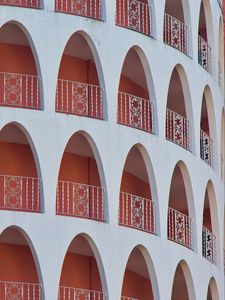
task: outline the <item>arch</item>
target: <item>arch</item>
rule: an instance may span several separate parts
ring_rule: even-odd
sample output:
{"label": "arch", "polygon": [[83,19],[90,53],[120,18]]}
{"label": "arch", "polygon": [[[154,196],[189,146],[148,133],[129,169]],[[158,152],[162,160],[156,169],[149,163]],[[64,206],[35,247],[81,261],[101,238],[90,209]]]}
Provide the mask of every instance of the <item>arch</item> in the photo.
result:
{"label": "arch", "polygon": [[58,180],[58,184],[56,196],[56,213],[76,217],[81,217],[101,221],[105,221],[108,216],[108,213],[106,197],[106,186],[103,168],[96,145],[90,135],[83,131],[78,131],[71,136],[65,148],[62,158],[59,171]]}
{"label": "arch", "polygon": [[1,265],[2,267],[0,273],[0,285],[1,295],[6,295],[10,293],[12,298],[18,295],[23,294],[25,296],[31,294],[38,298],[40,294],[43,299],[44,299],[43,281],[37,255],[31,240],[25,231],[21,228],[17,226],[9,226],[1,232],[0,239]]}
{"label": "arch", "polygon": [[61,272],[59,287],[59,294],[63,294],[72,296],[78,294],[84,295],[98,299],[104,299],[103,295],[107,295],[107,288],[105,274],[103,264],[98,250],[96,245],[90,236],[86,234],[82,233],[73,238],[65,254]]}
{"label": "arch", "polygon": [[219,293],[216,281],[214,277],[213,276],[210,280],[208,287],[207,296],[207,300],[217,300],[221,299],[219,297]]}
{"label": "arch", "polygon": [[85,31],[77,31],[72,34],[67,43],[64,49],[59,67],[58,76],[56,95],[56,111],[58,112],[101,119],[107,118],[106,96],[104,90],[104,78],[99,56],[96,48],[90,36]]}
{"label": "arch", "polygon": [[125,58],[122,66],[119,85],[118,90],[118,112],[117,121],[119,124],[131,127],[155,134],[157,130],[156,125],[156,110],[155,93],[152,76],[150,70],[148,61],[144,53],[141,48],[137,46],[132,46],[128,51]]}
{"label": "arch", "polygon": [[[0,69],[2,80],[5,79],[7,85],[1,82],[1,90],[0,97],[2,98],[1,105],[12,106],[34,109],[43,109],[43,88],[41,82],[41,70],[37,52],[30,34],[26,28],[19,22],[12,20],[2,25],[0,32],[0,55],[5,58],[1,60]],[[27,89],[27,93],[22,91]]]}

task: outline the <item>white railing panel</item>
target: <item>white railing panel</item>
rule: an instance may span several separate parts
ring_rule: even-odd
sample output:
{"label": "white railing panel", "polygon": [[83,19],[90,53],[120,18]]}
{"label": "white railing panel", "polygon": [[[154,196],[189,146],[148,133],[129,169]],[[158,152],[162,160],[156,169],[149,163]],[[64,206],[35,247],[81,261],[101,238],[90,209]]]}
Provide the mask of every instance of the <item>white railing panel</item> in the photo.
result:
{"label": "white railing panel", "polygon": [[212,59],[212,50],[210,46],[208,44],[206,40],[199,35],[198,38],[198,61],[201,66],[208,72],[212,75],[214,74],[214,69]]}
{"label": "white railing panel", "polygon": [[211,262],[215,264],[216,264],[216,237],[210,230],[203,226],[202,231],[202,253],[203,257],[204,257]]}
{"label": "white railing panel", "polygon": [[59,287],[58,300],[79,300],[83,299],[92,300],[106,300],[107,298],[106,294],[103,292],[85,289],[76,288],[70,287],[61,286]]}
{"label": "white railing panel", "polygon": [[42,287],[40,284],[30,283],[18,282],[0,281],[0,290],[1,300],[42,300]]}
{"label": "white railing panel", "polygon": [[203,160],[212,167],[214,167],[214,143],[213,141],[207,133],[202,130],[200,130],[200,156],[202,160]]}

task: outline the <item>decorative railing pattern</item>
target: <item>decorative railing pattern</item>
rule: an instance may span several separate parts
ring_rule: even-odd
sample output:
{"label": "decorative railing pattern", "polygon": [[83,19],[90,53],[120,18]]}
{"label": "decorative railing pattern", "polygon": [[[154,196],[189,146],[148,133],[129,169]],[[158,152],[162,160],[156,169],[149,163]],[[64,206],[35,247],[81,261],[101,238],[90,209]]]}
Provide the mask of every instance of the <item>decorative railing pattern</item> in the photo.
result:
{"label": "decorative railing pattern", "polygon": [[214,146],[213,141],[209,136],[207,133],[202,130],[200,130],[200,156],[202,160],[203,160],[212,167],[214,167]]}
{"label": "decorative railing pattern", "polygon": [[225,273],[225,249],[223,249],[223,261],[224,271],[224,275]]}
{"label": "decorative railing pattern", "polygon": [[223,86],[223,80],[222,69],[220,63],[218,63],[218,82],[220,87],[222,88]]}
{"label": "decorative railing pattern", "polygon": [[153,125],[154,121],[153,104],[151,101],[136,96],[121,92],[119,92],[118,95],[118,113],[117,117],[118,123],[124,125],[136,128],[145,131],[150,132],[154,133],[154,129]]}
{"label": "decorative railing pattern", "polygon": [[63,113],[85,116],[94,118],[103,119],[103,112],[102,89],[101,87],[85,83],[70,81],[68,80],[58,79],[57,89],[56,96],[56,111]]}
{"label": "decorative railing pattern", "polygon": [[0,209],[11,210],[22,211],[37,212],[41,212],[40,189],[40,179],[33,177],[27,177],[8,175],[0,175]]}
{"label": "decorative railing pattern", "polygon": [[165,13],[164,16],[164,42],[166,43],[187,55],[190,56],[189,41],[189,26],[185,24],[179,20]]}
{"label": "decorative railing pattern", "polygon": [[121,300],[141,300],[136,298],[131,297],[121,296]]}
{"label": "decorative railing pattern", "polygon": [[3,300],[41,300],[42,298],[42,287],[40,284],[30,283],[18,282],[0,281],[0,299]]}
{"label": "decorative railing pattern", "polygon": [[12,73],[6,73],[0,72],[0,106],[8,106],[28,108],[35,109],[41,109],[40,100],[40,80],[38,76],[29,75]]}
{"label": "decorative railing pattern", "polygon": [[225,166],[224,159],[221,153],[221,162],[220,166],[221,178],[222,181],[225,181]]}
{"label": "decorative railing pattern", "polygon": [[107,298],[106,294],[103,292],[85,289],[76,288],[70,287],[61,286],[59,287],[58,300],[106,300]]}
{"label": "decorative railing pattern", "polygon": [[190,121],[188,120],[184,117],[177,113],[169,109],[167,109],[166,128],[166,138],[171,141],[188,150],[191,151],[191,144],[190,125]]}
{"label": "decorative railing pattern", "polygon": [[104,221],[104,190],[102,187],[90,185],[79,183],[64,181],[58,181],[56,200],[56,213],[60,215],[64,215],[83,218],[92,219],[100,221]]}
{"label": "decorative railing pattern", "polygon": [[142,33],[146,35],[150,35],[151,33],[151,9],[149,5],[142,2],[138,0],[117,0],[116,24],[123,27]]}
{"label": "decorative railing pattern", "polygon": [[16,6],[19,7],[34,8],[38,9],[41,8],[40,1],[41,0],[0,0],[0,5]]}
{"label": "decorative railing pattern", "polygon": [[209,230],[205,227],[203,225],[202,232],[202,253],[203,257],[204,257],[211,262],[215,264],[216,264],[216,236]]}
{"label": "decorative railing pattern", "polygon": [[148,199],[135,195],[124,192],[120,192],[119,218],[119,224],[121,225],[130,227],[144,231],[156,234],[156,222],[155,217],[156,213],[155,204],[152,200]]}
{"label": "decorative railing pattern", "polygon": [[169,207],[168,210],[168,239],[169,239],[189,248],[192,249],[192,219],[188,216],[174,209]]}
{"label": "decorative railing pattern", "polygon": [[201,66],[208,72],[211,74],[213,74],[213,70],[212,55],[212,50],[210,46],[208,45],[207,41],[205,41],[199,34],[198,39],[198,61]]}
{"label": "decorative railing pattern", "polygon": [[101,0],[55,0],[55,11],[65,13],[82,16],[98,20],[102,20],[101,13]]}

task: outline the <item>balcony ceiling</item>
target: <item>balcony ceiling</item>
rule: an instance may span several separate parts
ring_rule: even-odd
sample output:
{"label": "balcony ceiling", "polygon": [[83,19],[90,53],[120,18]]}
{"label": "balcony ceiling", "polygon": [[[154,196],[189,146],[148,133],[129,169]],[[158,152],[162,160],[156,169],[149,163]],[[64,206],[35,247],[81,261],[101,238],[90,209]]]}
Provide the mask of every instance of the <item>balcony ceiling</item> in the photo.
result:
{"label": "balcony ceiling", "polygon": [[3,26],[0,31],[0,42],[3,43],[15,44],[16,45],[29,46],[29,44],[28,40],[26,36],[21,29],[17,26],[13,24],[10,23]]}
{"label": "balcony ceiling", "polygon": [[13,143],[24,144],[28,144],[27,138],[26,137],[24,133],[16,126],[12,124],[10,124],[3,128],[0,132],[0,141],[5,142]]}
{"label": "balcony ceiling", "polygon": [[149,279],[149,275],[148,271],[147,266],[143,257],[139,249],[134,249],[128,261],[127,265],[127,269],[128,269],[131,271],[136,273],[141,276],[147,278],[145,279]]}

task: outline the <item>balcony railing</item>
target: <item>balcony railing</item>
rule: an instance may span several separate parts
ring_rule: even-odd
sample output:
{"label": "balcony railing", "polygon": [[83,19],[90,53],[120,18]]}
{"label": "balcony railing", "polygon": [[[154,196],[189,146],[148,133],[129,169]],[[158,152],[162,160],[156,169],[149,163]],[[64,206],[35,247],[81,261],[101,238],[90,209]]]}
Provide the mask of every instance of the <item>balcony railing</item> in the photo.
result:
{"label": "balcony railing", "polygon": [[164,42],[166,43],[187,55],[190,56],[189,37],[189,26],[185,24],[179,20],[170,15],[166,14],[164,16]]}
{"label": "balcony railing", "polygon": [[154,121],[153,104],[151,101],[132,95],[126,93],[120,92],[118,94],[118,123],[124,125],[152,133],[154,132],[154,128],[153,125]]}
{"label": "balcony railing", "polygon": [[83,218],[92,219],[100,221],[104,221],[104,190],[102,187],[90,185],[79,183],[64,181],[58,181],[56,200],[57,204],[56,209],[56,213],[59,215],[64,215]]}
{"label": "balcony railing", "polygon": [[76,15],[82,16],[98,20],[102,20],[101,13],[101,0],[55,0],[55,11],[58,12],[66,13]]}
{"label": "balcony railing", "polygon": [[128,28],[129,29],[139,32],[146,35],[150,35],[151,33],[151,10],[150,6],[140,1],[136,0],[117,0],[116,25]]}
{"label": "balcony railing", "polygon": [[152,200],[148,199],[135,195],[124,192],[120,192],[120,196],[119,217],[119,225],[126,226],[130,227],[151,233],[156,234],[156,224],[155,219],[156,213],[155,204]]}
{"label": "balcony railing", "polygon": [[56,111],[58,112],[77,115],[90,117],[99,119],[103,119],[103,109],[102,92],[102,88],[99,86],[78,82],[60,79],[58,79],[57,89],[56,96]]}
{"label": "balcony railing", "polygon": [[41,8],[40,1],[41,0],[0,0],[0,5],[16,6],[18,7],[33,8],[37,9]]}
{"label": "balcony railing", "polygon": [[169,239],[180,244],[189,248],[192,249],[192,219],[188,216],[172,208],[168,208],[168,239]]}
{"label": "balcony railing", "polygon": [[221,175],[221,180],[224,181],[225,181],[225,166],[224,159],[221,153],[221,163],[220,167]]}
{"label": "balcony railing", "polygon": [[203,160],[212,167],[214,167],[214,145],[213,141],[209,136],[207,133],[202,130],[200,130],[200,156],[202,160]]}
{"label": "balcony railing", "polygon": [[202,232],[202,253],[203,257],[204,257],[211,262],[215,264],[216,264],[216,236],[209,230],[205,227],[203,225]]}
{"label": "balcony railing", "polygon": [[121,300],[141,300],[136,298],[131,297],[121,296]]}
{"label": "balcony railing", "polygon": [[41,207],[40,194],[40,178],[8,175],[0,175],[0,210],[14,210],[19,211],[38,212],[42,211]]}
{"label": "balcony railing", "polygon": [[39,88],[40,83],[39,82],[40,80],[38,76],[29,75],[21,74],[0,72],[0,106],[9,106],[26,108],[35,109],[41,109],[40,100],[40,93]]}
{"label": "balcony railing", "polygon": [[42,298],[42,287],[40,284],[30,283],[18,282],[0,281],[0,299],[3,300],[41,300]]}
{"label": "balcony railing", "polygon": [[169,109],[167,109],[166,128],[166,138],[171,141],[188,150],[191,151],[191,144],[190,125],[190,121],[186,119],[186,118],[175,112]]}
{"label": "balcony railing", "polygon": [[218,63],[218,82],[221,89],[223,86],[223,80],[222,69],[220,63]]}
{"label": "balcony railing", "polygon": [[212,55],[212,50],[210,46],[208,45],[207,41],[205,41],[199,34],[198,39],[198,61],[201,66],[208,72],[211,74],[213,74],[213,70]]}
{"label": "balcony railing", "polygon": [[224,275],[225,273],[225,249],[223,249],[223,261],[224,271]]}
{"label": "balcony railing", "polygon": [[70,287],[61,286],[59,287],[58,300],[82,300],[80,299],[89,300],[106,300],[107,298],[106,294],[103,292],[85,289],[76,288]]}

